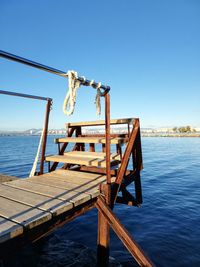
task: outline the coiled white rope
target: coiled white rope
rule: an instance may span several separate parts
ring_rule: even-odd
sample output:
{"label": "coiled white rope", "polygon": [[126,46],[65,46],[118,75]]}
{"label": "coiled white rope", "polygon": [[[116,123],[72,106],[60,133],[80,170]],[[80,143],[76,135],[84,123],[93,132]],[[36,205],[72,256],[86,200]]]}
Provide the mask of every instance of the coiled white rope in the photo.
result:
{"label": "coiled white rope", "polygon": [[99,117],[101,113],[101,93],[100,86],[101,88],[101,83],[99,83],[97,87],[97,92],[95,100],[96,108],[96,112]]}
{"label": "coiled white rope", "polygon": [[[64,100],[63,106],[63,110],[64,114],[69,115],[73,114],[75,106],[77,94],[77,89],[81,86],[81,82],[77,80],[78,76],[77,72],[73,71],[68,71],[66,75],[68,76],[68,87],[69,89]],[[69,108],[67,111],[68,103],[69,104]]]}
{"label": "coiled white rope", "polygon": [[[68,78],[68,91],[64,100],[63,105],[63,110],[64,114],[68,115],[68,116],[73,114],[75,106],[77,94],[78,87],[79,89],[81,85],[81,83],[78,79],[78,73],[74,71],[69,71],[65,74]],[[96,98],[95,99],[96,109],[97,115],[100,115],[101,113],[101,105],[100,98],[105,94],[102,94],[100,89],[101,85],[101,83],[98,83],[97,87],[96,85],[95,87],[97,90]],[[90,86],[94,87],[94,83],[95,83],[94,80],[91,80],[89,84]],[[86,81],[85,77],[81,77],[83,78],[83,82],[84,84],[85,79]],[[68,107],[69,105],[69,109]]]}
{"label": "coiled white rope", "polygon": [[37,152],[36,155],[31,171],[29,175],[29,177],[33,177],[34,176],[36,171],[37,165],[39,159],[41,147],[42,146],[42,142],[44,135],[44,131],[45,127],[43,127],[43,128],[40,139]]}

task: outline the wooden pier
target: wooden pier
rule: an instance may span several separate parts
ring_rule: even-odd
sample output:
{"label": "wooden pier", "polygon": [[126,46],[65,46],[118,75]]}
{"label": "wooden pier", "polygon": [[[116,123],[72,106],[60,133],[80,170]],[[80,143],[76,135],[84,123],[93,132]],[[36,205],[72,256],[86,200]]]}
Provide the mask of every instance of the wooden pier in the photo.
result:
{"label": "wooden pier", "polygon": [[[23,178],[2,183],[0,186],[0,252],[1,257],[5,257],[6,253],[12,248],[23,246],[28,242],[34,242],[48,234],[56,228],[61,226],[74,218],[95,207],[99,210],[99,224],[98,253],[101,260],[98,266],[106,266],[107,256],[109,250],[108,239],[109,225],[111,224],[114,229],[124,243],[141,266],[153,266],[139,247],[135,243],[116,217],[112,211],[115,202],[128,205],[136,206],[142,204],[142,196],[140,178],[139,174],[142,167],[141,146],[140,142],[139,123],[139,119],[125,119],[121,120],[111,120],[109,124],[127,124],[127,133],[111,135],[110,142],[115,150],[111,153],[109,158],[110,166],[110,192],[109,203],[107,203],[106,196],[108,192],[106,163],[107,163],[105,148],[105,137],[101,135],[82,135],[82,131],[81,127],[104,125],[104,121],[71,124],[67,124],[68,132],[68,136],[61,138],[56,138],[55,142],[58,146],[58,155],[46,155],[45,160],[49,166],[49,172],[45,173],[29,178]],[[127,186],[134,182],[136,192],[135,197],[128,192]],[[131,156],[133,168],[127,170],[127,166]],[[102,146],[102,152],[95,151],[95,144]],[[71,151],[67,150],[69,143],[73,143],[73,147]],[[122,191],[122,196],[118,196],[118,191]],[[132,127],[130,132],[130,123],[133,123]],[[126,148],[124,154],[123,144]],[[57,167],[60,162],[62,166]],[[130,240],[126,245],[127,239]],[[134,142],[130,142],[132,138]]]}
{"label": "wooden pier", "polygon": [[[22,248],[28,243],[36,241],[78,216],[93,208],[98,208],[97,263],[98,267],[107,267],[109,263],[110,227],[112,228],[140,266],[155,266],[145,254],[118,219],[113,211],[116,203],[133,206],[140,206],[142,202],[142,191],[140,173],[143,168],[139,118],[118,119],[110,120],[110,97],[109,93],[110,87],[86,79],[82,77],[75,78],[81,85],[90,86],[98,90],[100,97],[104,97],[105,103],[105,120],[89,122],[71,123],[66,123],[66,136],[62,138],[56,138],[55,143],[58,147],[58,153],[54,155],[46,155],[46,148],[49,116],[53,99],[48,98],[0,90],[0,94],[22,97],[46,101],[46,109],[42,139],[42,146],[40,164],[40,170],[32,177],[3,182],[0,186],[0,259],[11,255],[12,251]],[[65,78],[68,76],[65,72],[1,51],[0,56],[40,69],[50,72]],[[94,130],[90,135],[84,128],[101,127],[105,130],[100,134]],[[122,133],[115,131],[120,129],[119,125],[124,125],[127,130]],[[135,194],[129,193],[128,188],[129,184],[135,190]],[[44,164],[48,164],[48,172],[44,172]],[[117,127],[113,133],[111,127]]]}

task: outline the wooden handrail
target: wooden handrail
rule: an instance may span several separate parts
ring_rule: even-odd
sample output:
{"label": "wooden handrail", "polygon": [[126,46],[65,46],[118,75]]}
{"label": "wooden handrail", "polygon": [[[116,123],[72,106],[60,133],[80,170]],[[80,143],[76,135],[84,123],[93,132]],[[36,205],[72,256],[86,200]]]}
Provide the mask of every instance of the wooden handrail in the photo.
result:
{"label": "wooden handrail", "polygon": [[44,133],[42,143],[41,159],[40,162],[40,174],[43,174],[44,168],[45,155],[46,149],[47,138],[48,132],[49,116],[51,108],[52,102],[52,100],[48,100],[46,106],[45,120],[44,127]]}
{"label": "wooden handrail", "polygon": [[49,116],[52,104],[52,98],[47,97],[43,97],[39,96],[26,94],[14,92],[8,91],[0,90],[0,94],[2,94],[12,96],[25,98],[37,100],[47,101],[46,108],[44,123],[44,133],[42,141],[42,147],[40,165],[40,170],[39,174],[43,174],[45,157],[46,148],[46,144],[47,140],[48,130]]}

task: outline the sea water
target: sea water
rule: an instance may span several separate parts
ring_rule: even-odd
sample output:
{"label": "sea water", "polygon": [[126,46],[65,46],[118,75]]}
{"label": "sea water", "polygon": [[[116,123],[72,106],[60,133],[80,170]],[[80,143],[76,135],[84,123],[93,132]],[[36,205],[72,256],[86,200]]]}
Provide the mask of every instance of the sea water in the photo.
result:
{"label": "sea water", "polygon": [[[146,137],[142,139],[142,146],[144,166],[142,173],[143,205],[139,208],[122,205],[116,205],[114,211],[124,225],[149,257],[157,266],[176,267],[196,267],[200,266],[200,158],[200,138],[188,138]],[[78,265],[73,265],[80,255],[82,250],[84,256],[87,255],[87,248],[91,249],[95,253],[96,246],[97,226],[97,211],[94,209],[84,215],[79,217],[56,231],[51,235],[23,254],[11,261],[4,263],[6,267],[18,266],[89,266],[86,260],[78,263]],[[0,173],[10,174],[19,177],[24,177],[28,176],[30,170],[36,153],[39,140],[39,136],[33,136],[15,137],[9,136],[7,137],[0,137]],[[111,231],[111,245],[110,243],[111,256],[121,263],[122,266],[137,266],[129,253],[115,234]],[[53,136],[48,137],[47,154],[57,153],[56,147],[53,143]],[[134,193],[134,185],[129,185],[129,191]],[[95,257],[88,256],[92,261]],[[73,252],[69,249],[74,247]]]}

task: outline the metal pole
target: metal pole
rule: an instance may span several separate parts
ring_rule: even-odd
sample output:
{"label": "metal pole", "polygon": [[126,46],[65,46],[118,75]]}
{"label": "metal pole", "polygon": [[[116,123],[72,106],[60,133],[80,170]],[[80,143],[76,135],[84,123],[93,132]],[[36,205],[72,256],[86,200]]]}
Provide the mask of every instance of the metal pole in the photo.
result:
{"label": "metal pole", "polygon": [[8,91],[0,90],[0,94],[8,95],[11,96],[15,96],[20,97],[33,99],[40,100],[48,101],[48,100],[52,101],[52,100],[51,98],[38,96],[26,94],[13,92]]}
{"label": "metal pole", "polygon": [[[67,76],[68,78],[67,72],[62,71],[45,65],[27,59],[10,53],[0,50],[0,57],[21,63],[29,66],[55,74],[66,78]],[[86,79],[83,77],[78,77],[78,80],[83,84],[81,85],[90,86],[91,81]],[[110,87],[106,85],[102,85],[99,87],[105,91],[106,94],[110,89]],[[98,83],[94,82],[92,84],[93,89],[94,88],[98,88]]]}

